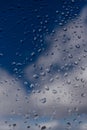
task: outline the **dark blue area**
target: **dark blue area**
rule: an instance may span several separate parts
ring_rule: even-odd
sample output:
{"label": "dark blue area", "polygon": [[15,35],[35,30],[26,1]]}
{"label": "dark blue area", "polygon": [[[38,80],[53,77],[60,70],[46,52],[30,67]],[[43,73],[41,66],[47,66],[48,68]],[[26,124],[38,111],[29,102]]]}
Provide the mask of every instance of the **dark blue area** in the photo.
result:
{"label": "dark blue area", "polygon": [[[57,26],[61,26],[60,25],[59,23],[65,24],[70,20],[77,16],[82,8],[83,8],[87,1],[85,0],[75,0],[75,2],[73,2],[70,0],[2,0],[4,1],[0,1],[0,53],[2,53],[4,54],[0,56],[0,66],[3,68],[7,69],[10,73],[18,75],[23,73],[22,71],[25,66],[30,64],[36,60],[41,53],[43,53],[45,49],[46,49],[50,46],[47,46],[44,40],[44,36],[51,33],[53,28],[57,25]],[[41,48],[41,52],[37,51]],[[15,69],[16,68],[19,70],[15,71]],[[34,52],[33,56],[32,53],[32,52]]]}

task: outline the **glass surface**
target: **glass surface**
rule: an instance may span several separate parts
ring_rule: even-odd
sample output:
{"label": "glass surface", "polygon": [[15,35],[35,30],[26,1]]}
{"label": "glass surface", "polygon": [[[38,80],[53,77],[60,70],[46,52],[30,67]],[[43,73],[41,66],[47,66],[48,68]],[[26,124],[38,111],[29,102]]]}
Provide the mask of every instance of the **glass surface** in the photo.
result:
{"label": "glass surface", "polygon": [[0,0],[0,130],[64,130],[87,130],[87,0],[4,0],[2,1]]}

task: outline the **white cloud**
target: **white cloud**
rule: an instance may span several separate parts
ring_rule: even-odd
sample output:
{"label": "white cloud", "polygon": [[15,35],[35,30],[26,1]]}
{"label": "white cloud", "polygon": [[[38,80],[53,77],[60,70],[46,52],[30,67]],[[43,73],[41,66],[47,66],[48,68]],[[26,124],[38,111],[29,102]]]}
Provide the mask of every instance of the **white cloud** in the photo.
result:
{"label": "white cloud", "polygon": [[23,107],[24,103],[25,105],[27,104],[25,98],[26,95],[23,89],[23,86],[20,81],[13,76],[12,77],[9,73],[2,69],[0,69],[0,115],[7,115],[16,114],[20,114],[18,115],[23,114],[20,112],[23,112],[27,109]]}
{"label": "white cloud", "polygon": [[36,130],[41,130],[41,128],[45,127],[46,129],[47,130],[51,129],[54,130],[59,127],[60,127],[60,123],[56,120],[50,120],[44,121],[46,120],[43,121],[29,120],[28,119],[25,124],[24,122],[25,122],[22,116],[20,119],[19,117],[15,118],[12,118],[7,120],[6,118],[1,118],[0,121],[0,129],[3,130],[11,130],[9,129],[14,130],[14,129],[19,130],[24,130],[25,128],[25,130],[29,129]]}
{"label": "white cloud", "polygon": [[[86,100],[87,88],[86,86],[87,80],[85,77],[87,73],[85,68],[87,67],[86,57],[87,57],[86,51],[87,45],[87,40],[86,36],[87,32],[87,25],[86,20],[87,22],[87,17],[86,10],[87,12],[87,7],[84,7],[79,16],[75,19],[68,23],[64,26],[60,28],[56,28],[54,36],[49,35],[46,38],[50,44],[50,46],[46,53],[40,56],[34,64],[29,66],[25,69],[25,75],[30,82],[34,84],[35,84],[35,89],[38,89],[42,91],[38,93],[31,94],[30,99],[30,101],[33,107],[34,108],[39,112],[43,114],[42,111],[46,111],[44,113],[48,115],[52,115],[52,112],[57,111],[55,116],[59,117],[59,115],[63,116],[64,113],[67,113],[67,108],[73,109],[77,106],[78,111],[83,111],[83,108],[86,108],[87,101]],[[45,91],[44,89],[46,85],[49,87],[49,91]],[[46,103],[42,103],[39,101],[44,101],[42,100],[46,100]],[[55,93],[54,95],[52,91],[57,91],[56,95]],[[71,66],[71,67],[68,66],[72,65]],[[84,81],[85,78],[85,83]]]}
{"label": "white cloud", "polygon": [[[57,70],[61,65],[61,68],[67,65],[71,64],[75,66],[75,64],[79,64],[81,65],[87,62],[85,57],[87,55],[85,51],[86,51],[87,46],[86,44],[87,40],[86,36],[87,32],[87,25],[86,21],[87,17],[86,13],[87,7],[85,7],[80,14],[81,15],[77,18],[73,20],[69,23],[68,23],[63,27],[55,29],[55,32],[53,37],[50,35],[45,38],[48,40],[47,42],[49,42],[49,39],[51,39],[50,42],[50,46],[44,54],[40,56],[39,57],[35,63],[29,66],[25,69],[26,77],[32,82],[37,82],[41,84],[43,84],[40,86],[43,86],[44,82],[47,83],[51,76],[53,74],[52,77],[56,76],[54,74],[52,72],[53,72],[51,65],[55,69]],[[39,78],[35,79],[34,74],[37,74]],[[47,74],[47,70],[49,70],[51,69],[51,73],[50,75],[48,72]],[[43,76],[42,77],[41,72],[44,72],[45,76]],[[54,71],[55,74],[57,71]],[[79,67],[78,65],[77,67]]]}
{"label": "white cloud", "polygon": [[83,123],[80,127],[81,130],[87,130],[87,123]]}

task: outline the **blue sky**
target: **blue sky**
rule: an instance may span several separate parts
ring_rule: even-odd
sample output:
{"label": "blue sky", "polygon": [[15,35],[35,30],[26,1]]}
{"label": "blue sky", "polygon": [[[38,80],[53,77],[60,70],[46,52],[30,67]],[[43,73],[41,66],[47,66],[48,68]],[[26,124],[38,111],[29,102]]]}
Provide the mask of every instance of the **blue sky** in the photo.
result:
{"label": "blue sky", "polygon": [[[31,130],[35,130],[42,129],[45,125],[47,130],[51,129],[54,130],[74,129],[79,130],[87,130],[87,100],[86,102],[87,94],[87,59],[87,36],[86,38],[87,30],[87,0],[56,0],[52,1],[48,0],[10,0],[4,0],[0,2],[0,117],[0,130],[8,130],[12,129],[21,130],[27,130],[29,125]],[[13,125],[16,124],[16,126]]]}

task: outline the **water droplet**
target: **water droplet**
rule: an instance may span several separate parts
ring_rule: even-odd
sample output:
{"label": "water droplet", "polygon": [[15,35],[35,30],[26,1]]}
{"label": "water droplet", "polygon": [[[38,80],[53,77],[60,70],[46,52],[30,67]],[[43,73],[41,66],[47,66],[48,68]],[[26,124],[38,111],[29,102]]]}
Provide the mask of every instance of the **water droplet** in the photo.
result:
{"label": "water droplet", "polygon": [[26,81],[25,80],[24,85],[28,85],[28,82]]}
{"label": "water droplet", "polygon": [[73,2],[75,2],[75,0],[70,0]]}
{"label": "water droplet", "polygon": [[45,72],[41,72],[40,74],[41,76],[45,76]]}
{"label": "water droplet", "polygon": [[65,72],[64,77],[67,77],[68,75],[68,73],[66,73]]}
{"label": "water droplet", "polygon": [[57,93],[57,90],[52,90],[52,93],[55,94]]}
{"label": "water droplet", "polygon": [[63,30],[66,31],[67,31],[67,28],[64,27]]}
{"label": "water droplet", "polygon": [[46,128],[46,126],[43,126],[42,125],[41,130],[45,130]]}
{"label": "water droplet", "polygon": [[71,84],[71,80],[69,78],[67,81],[68,84]]}
{"label": "water droplet", "polygon": [[50,82],[53,82],[55,80],[52,78],[51,77]]}
{"label": "water droplet", "polygon": [[45,88],[48,92],[49,91],[49,87],[47,86],[45,86]]}
{"label": "water droplet", "polygon": [[68,56],[69,58],[73,58],[73,55],[72,54],[68,54]]}
{"label": "water droplet", "polygon": [[66,123],[69,125],[71,125],[71,123],[69,122]]}
{"label": "water droplet", "polygon": [[87,94],[83,93],[82,92],[81,97],[85,97],[86,95]]}
{"label": "water droplet", "polygon": [[27,128],[30,128],[30,126],[27,126]]}
{"label": "water droplet", "polygon": [[13,124],[13,127],[16,127],[16,124]]}
{"label": "water droplet", "polygon": [[58,12],[60,11],[56,10],[56,14],[60,13]]}
{"label": "water droplet", "polygon": [[36,79],[40,77],[36,74],[34,74],[33,77],[34,78]]}
{"label": "water droplet", "polygon": [[76,65],[78,65],[78,62],[76,61],[73,63]]}
{"label": "water droplet", "polygon": [[80,45],[78,44],[74,47],[79,48],[80,48]]}
{"label": "water droplet", "polygon": [[40,98],[41,103],[46,103],[46,98],[42,98],[41,100]]}
{"label": "water droplet", "polygon": [[85,67],[83,66],[80,68],[83,70],[85,70]]}
{"label": "water droplet", "polygon": [[33,52],[32,51],[31,56],[34,56],[35,54],[35,52]]}
{"label": "water droplet", "polygon": [[34,86],[34,84],[30,84],[30,88],[33,88]]}
{"label": "water droplet", "polygon": [[3,56],[3,53],[0,53],[0,56]]}

